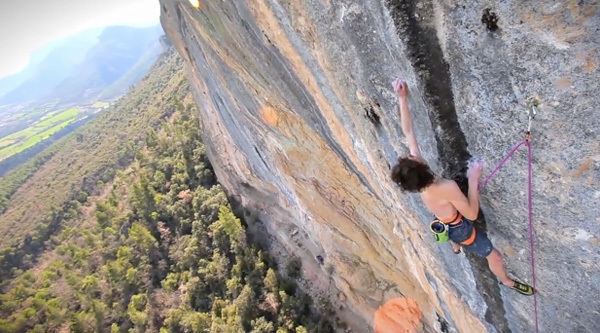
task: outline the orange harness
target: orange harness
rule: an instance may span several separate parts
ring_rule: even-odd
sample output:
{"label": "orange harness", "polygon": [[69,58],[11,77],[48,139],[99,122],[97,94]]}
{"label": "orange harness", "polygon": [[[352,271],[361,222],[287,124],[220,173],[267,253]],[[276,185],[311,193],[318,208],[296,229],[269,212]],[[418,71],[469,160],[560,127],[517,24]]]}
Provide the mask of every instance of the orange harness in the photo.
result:
{"label": "orange harness", "polygon": [[[457,212],[452,218],[448,219],[438,219],[439,221],[443,223],[451,226],[459,224],[459,221],[461,221],[463,217],[461,213],[457,211]],[[469,238],[460,243],[462,245],[466,245],[466,246],[470,245],[475,241],[476,235],[476,230],[477,229],[473,228],[473,232]]]}

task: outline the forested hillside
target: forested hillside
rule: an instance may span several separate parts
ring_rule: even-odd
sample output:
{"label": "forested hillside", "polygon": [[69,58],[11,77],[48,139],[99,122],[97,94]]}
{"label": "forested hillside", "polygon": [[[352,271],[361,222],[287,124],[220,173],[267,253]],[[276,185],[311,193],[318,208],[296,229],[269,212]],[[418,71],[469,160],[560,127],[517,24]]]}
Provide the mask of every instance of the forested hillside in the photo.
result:
{"label": "forested hillside", "polygon": [[188,88],[180,59],[173,54],[165,54],[156,64],[147,78],[135,87],[132,92],[115,103],[114,107],[52,145],[28,162],[4,175],[0,180],[0,279],[6,279],[12,268],[30,264],[32,258],[43,249],[44,244],[70,216],[85,201],[87,196],[96,194],[99,183],[110,181],[118,170],[128,166],[143,143],[149,127],[159,126],[162,120],[190,100]]}
{"label": "forested hillside", "polygon": [[278,271],[276,263],[247,233],[244,224],[234,215],[226,194],[215,178],[201,142],[199,124],[179,58],[171,55],[162,59],[148,78],[116,107],[55,145],[39,158],[16,170],[1,180],[4,202],[1,224],[4,246],[16,245],[15,249],[5,248],[2,260],[2,294],[0,298],[0,332],[235,332],[270,333],[333,332],[335,317],[327,303],[316,302],[298,289],[294,281],[302,274],[298,261],[292,260],[286,268]]}

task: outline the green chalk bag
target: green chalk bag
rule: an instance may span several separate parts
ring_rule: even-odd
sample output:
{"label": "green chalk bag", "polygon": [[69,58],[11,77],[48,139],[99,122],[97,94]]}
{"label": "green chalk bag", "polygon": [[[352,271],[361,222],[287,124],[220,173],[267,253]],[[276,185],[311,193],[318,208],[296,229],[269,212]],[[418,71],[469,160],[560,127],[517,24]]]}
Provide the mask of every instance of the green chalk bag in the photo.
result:
{"label": "green chalk bag", "polygon": [[448,231],[448,226],[440,221],[439,220],[435,220],[431,222],[430,227],[431,232],[433,233],[436,241],[441,243],[446,242],[449,240]]}

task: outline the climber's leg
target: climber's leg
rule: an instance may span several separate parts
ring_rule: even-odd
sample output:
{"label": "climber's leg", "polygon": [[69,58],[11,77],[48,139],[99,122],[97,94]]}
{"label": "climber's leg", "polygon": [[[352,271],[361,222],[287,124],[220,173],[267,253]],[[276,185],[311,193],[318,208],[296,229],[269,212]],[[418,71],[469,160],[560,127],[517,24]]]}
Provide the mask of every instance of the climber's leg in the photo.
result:
{"label": "climber's leg", "polygon": [[490,269],[498,278],[504,285],[510,287],[514,284],[513,280],[509,278],[505,269],[502,256],[498,250],[494,248],[491,252],[486,258]]}
{"label": "climber's leg", "polygon": [[488,262],[490,269],[500,280],[502,284],[522,294],[528,296],[533,295],[534,289],[529,285],[509,278],[505,269],[502,256],[498,250],[494,249],[487,257]]}
{"label": "climber's leg", "polygon": [[457,254],[461,253],[461,249],[460,245],[451,240],[450,241],[451,245],[455,254]]}
{"label": "climber's leg", "polygon": [[[493,245],[485,233],[480,231],[476,231],[473,226],[471,221],[463,219],[462,223],[456,227],[457,231],[452,234],[456,234],[461,233],[463,238],[460,242],[464,249],[480,257],[487,259],[490,269],[504,285],[511,287],[515,282],[509,278],[504,267],[502,256],[499,251],[494,248]],[[466,246],[465,243],[471,243]]]}
{"label": "climber's leg", "polygon": [[455,250],[459,243],[465,250],[488,260],[489,267],[492,272],[504,285],[517,291],[525,295],[533,295],[533,288],[523,283],[513,280],[509,278],[505,269],[502,256],[498,250],[493,247],[493,245],[485,233],[474,229],[472,221],[463,218],[461,222],[455,225],[451,225],[449,229],[449,237],[452,242],[452,246]]}

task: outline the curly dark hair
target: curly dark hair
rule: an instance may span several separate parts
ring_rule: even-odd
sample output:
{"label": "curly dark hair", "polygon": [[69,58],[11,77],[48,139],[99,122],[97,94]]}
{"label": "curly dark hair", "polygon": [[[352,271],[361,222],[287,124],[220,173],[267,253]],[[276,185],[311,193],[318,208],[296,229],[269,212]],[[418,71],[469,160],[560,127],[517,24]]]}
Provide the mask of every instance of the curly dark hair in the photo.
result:
{"label": "curly dark hair", "polygon": [[397,164],[392,168],[391,175],[391,179],[401,187],[403,191],[414,192],[420,192],[433,183],[435,176],[427,164],[406,157],[399,159]]}

